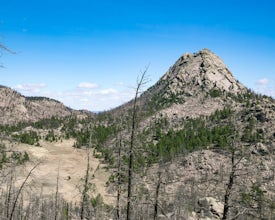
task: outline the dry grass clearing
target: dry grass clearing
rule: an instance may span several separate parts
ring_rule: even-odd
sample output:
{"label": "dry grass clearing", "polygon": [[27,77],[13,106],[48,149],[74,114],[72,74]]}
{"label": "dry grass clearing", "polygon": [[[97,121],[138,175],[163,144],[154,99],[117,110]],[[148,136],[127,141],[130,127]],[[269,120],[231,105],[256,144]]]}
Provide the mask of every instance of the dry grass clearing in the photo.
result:
{"label": "dry grass clearing", "polygon": [[[59,193],[68,201],[79,202],[81,197],[81,189],[83,185],[83,178],[85,174],[87,166],[87,150],[73,148],[74,139],[64,140],[61,142],[51,142],[41,141],[40,143],[41,147],[30,146],[23,144],[16,146],[17,150],[25,151],[29,154],[31,163],[30,161],[24,166],[16,168],[17,178],[22,180],[27,173],[37,161],[41,161],[41,163],[35,170],[28,185],[35,192],[50,196],[55,194],[56,190],[58,171],[59,166]],[[107,193],[106,183],[110,175],[103,167],[99,160],[93,156],[92,151],[90,154],[90,181],[93,191],[93,195],[97,195],[99,193],[103,196],[104,202],[108,204],[113,204],[114,198]]]}

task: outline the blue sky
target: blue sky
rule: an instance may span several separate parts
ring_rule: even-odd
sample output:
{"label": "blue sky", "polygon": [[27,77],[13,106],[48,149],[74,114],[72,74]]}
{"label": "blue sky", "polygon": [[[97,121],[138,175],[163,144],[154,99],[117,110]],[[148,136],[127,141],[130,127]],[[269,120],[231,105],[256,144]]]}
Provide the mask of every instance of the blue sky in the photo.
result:
{"label": "blue sky", "polygon": [[146,87],[155,83],[181,55],[187,52],[196,52],[203,48],[208,48],[222,58],[235,77],[246,86],[258,92],[264,93],[275,97],[275,4],[272,0],[230,1],[205,1],[201,0],[191,1],[178,0],[162,1],[149,0],[129,1],[57,0],[27,0],[23,1],[15,0],[1,0],[0,15],[0,42],[17,53],[11,54],[2,51],[0,63],[6,67],[0,69],[0,84],[14,88],[24,95],[39,96],[46,96],[57,99],[69,106],[76,109],[88,109],[94,111],[107,110],[127,101],[133,96],[132,89],[139,74],[150,63],[148,74],[151,80]]}

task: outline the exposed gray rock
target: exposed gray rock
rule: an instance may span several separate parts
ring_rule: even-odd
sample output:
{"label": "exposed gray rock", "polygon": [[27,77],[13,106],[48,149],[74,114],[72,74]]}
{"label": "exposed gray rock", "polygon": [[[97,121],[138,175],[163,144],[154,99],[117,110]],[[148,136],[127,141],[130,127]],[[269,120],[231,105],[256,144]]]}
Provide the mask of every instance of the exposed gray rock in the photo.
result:
{"label": "exposed gray rock", "polygon": [[203,220],[210,219],[220,219],[222,215],[223,211],[223,204],[214,198],[212,197],[203,197],[205,198],[200,198],[198,202],[200,208],[198,216],[201,217],[198,219],[205,219]]}
{"label": "exposed gray rock", "polygon": [[251,152],[254,154],[255,154],[259,155],[264,156],[269,154],[268,148],[262,143],[258,143],[254,146],[253,147]]}
{"label": "exposed gray rock", "polygon": [[204,49],[199,52],[192,54],[188,53],[179,58],[178,60],[161,79],[164,82],[169,82],[167,94],[172,94],[176,95],[184,92],[186,94],[198,94],[202,88],[205,92],[209,92],[212,89],[216,89],[222,91],[230,92],[234,94],[242,93],[246,91],[245,87],[236,80],[221,59],[217,56],[207,49]]}

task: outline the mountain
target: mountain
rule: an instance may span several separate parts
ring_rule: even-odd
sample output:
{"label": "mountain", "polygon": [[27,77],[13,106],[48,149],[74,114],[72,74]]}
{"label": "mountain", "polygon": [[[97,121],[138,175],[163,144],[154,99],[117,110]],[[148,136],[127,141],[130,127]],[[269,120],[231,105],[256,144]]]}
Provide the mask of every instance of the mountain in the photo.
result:
{"label": "mountain", "polygon": [[202,94],[207,94],[214,90],[218,90],[222,92],[228,92],[234,94],[245,93],[247,90],[243,85],[236,80],[221,59],[209,50],[207,49],[203,49],[197,53],[191,54],[192,53],[187,53],[180,57],[164,76],[160,79],[156,85],[152,87],[151,92],[154,93],[160,91],[162,96],[169,99],[170,96],[175,96],[179,98],[186,96],[198,96]]}
{"label": "mountain", "polygon": [[[133,219],[266,219],[274,219],[275,211],[274,171],[275,167],[275,102],[273,98],[254,93],[236,80],[222,60],[207,48],[193,54],[187,53],[180,57],[160,79],[156,84],[139,95],[136,104],[136,117],[133,117],[134,100],[112,110],[93,115],[93,117],[84,117],[88,113],[71,110],[55,100],[41,97],[25,97],[6,87],[0,87],[0,116],[4,124],[37,120],[41,123],[19,127],[8,127],[0,126],[1,132],[6,138],[0,145],[0,169],[13,161],[22,168],[21,164],[26,163],[29,168],[34,165],[30,162],[44,160],[44,168],[39,168],[35,175],[37,179],[32,181],[37,192],[32,191],[31,199],[36,198],[38,209],[54,217],[57,207],[61,207],[58,213],[65,218],[79,219],[80,199],[85,197],[78,192],[86,193],[87,199],[85,207],[87,219],[126,219],[127,186],[129,170],[133,172],[132,179],[133,196],[131,214]],[[58,200],[52,200],[60,189],[60,202],[53,211],[52,205]],[[41,219],[41,214],[29,213],[28,219]],[[47,187],[47,194],[41,200],[42,187]],[[133,168],[129,169],[130,152],[132,152]],[[53,116],[61,118],[49,121],[41,119]],[[86,157],[86,149],[90,154],[91,164]],[[6,201],[0,200],[0,207],[5,207]],[[119,210],[120,217],[115,216],[115,209]],[[77,114],[83,117],[63,117]],[[3,154],[12,150],[17,150],[12,154]],[[17,175],[24,179],[19,170]],[[115,202],[120,198],[119,207]],[[84,181],[89,187],[83,187]],[[0,216],[6,216],[0,210]],[[3,198],[9,198],[9,195],[4,195]],[[2,143],[8,145],[3,148]],[[56,184],[59,180],[60,188]]]}
{"label": "mountain", "polygon": [[26,97],[12,89],[4,86],[0,86],[0,124],[15,124],[19,122],[34,122],[43,119],[54,117],[63,117],[73,115],[77,115],[84,118],[87,112],[73,110],[65,106],[60,102],[53,99],[48,98],[44,97]]}
{"label": "mountain", "polygon": [[[154,200],[159,193],[159,203],[163,212],[159,215],[160,219],[210,219],[222,219],[224,205],[230,208],[230,216],[223,219],[273,219],[275,215],[274,211],[275,197],[274,185],[275,133],[275,100],[271,97],[264,96],[253,92],[237,81],[221,59],[208,49],[204,49],[196,53],[187,53],[180,57],[176,62],[160,79],[157,83],[139,96],[137,103],[135,161],[134,169],[137,174],[135,182],[137,193],[144,194],[136,204],[135,216],[140,212],[142,216],[146,215],[145,207],[139,204],[147,204],[148,198]],[[133,100],[109,112],[102,113],[101,117],[106,128],[117,125],[125,143],[123,156],[128,155],[127,141],[132,138],[130,132],[134,101]],[[104,143],[103,155],[110,164],[117,160],[117,137],[110,135]],[[229,196],[231,201],[225,201]],[[154,212],[149,207],[148,212]]]}
{"label": "mountain", "polygon": [[[157,113],[162,114],[168,114],[168,119],[174,116],[182,118],[187,117],[197,117],[201,115],[209,115],[217,110],[222,109],[227,105],[236,105],[236,99],[244,96],[250,92],[246,87],[236,80],[230,71],[221,59],[216,55],[206,48],[196,53],[186,53],[179,58],[160,79],[157,83],[141,94],[138,101],[141,111],[146,112],[145,114],[153,115]],[[125,111],[131,109],[133,102],[132,101],[112,110],[111,113],[116,115],[125,114]]]}
{"label": "mountain", "polygon": [[[204,117],[208,120],[218,114],[227,114],[235,117],[224,121],[209,122],[209,127],[220,126],[221,123],[234,123],[234,127],[244,136],[246,132],[247,137],[242,137],[245,145],[255,142],[257,140],[267,142],[271,150],[275,144],[275,134],[274,130],[275,126],[275,102],[273,98],[255,93],[236,80],[233,75],[221,59],[207,48],[193,54],[189,53],[182,55],[168,71],[162,76],[158,82],[140,95],[137,102],[140,123],[139,127],[140,131],[152,128],[152,125],[157,124],[157,129],[162,131],[164,136],[170,129],[175,131],[183,129],[188,120]],[[133,104],[133,100],[110,111],[98,115],[103,117],[108,115],[107,119],[111,118],[118,123],[124,120],[127,124],[132,113]],[[165,126],[161,125],[159,121],[166,122]],[[249,138],[255,138],[252,140],[248,141]],[[160,129],[161,126],[165,127]]]}

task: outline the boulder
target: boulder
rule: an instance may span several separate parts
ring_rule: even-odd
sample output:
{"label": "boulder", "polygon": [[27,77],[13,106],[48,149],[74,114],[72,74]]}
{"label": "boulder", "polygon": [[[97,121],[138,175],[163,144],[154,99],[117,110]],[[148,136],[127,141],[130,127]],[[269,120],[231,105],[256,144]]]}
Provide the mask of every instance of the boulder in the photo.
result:
{"label": "boulder", "polygon": [[200,218],[201,219],[219,219],[222,217],[223,209],[223,204],[214,198],[212,197],[203,197],[205,198],[201,198],[198,200],[199,208],[198,215]]}
{"label": "boulder", "polygon": [[253,147],[251,153],[252,151],[252,155],[253,154],[264,156],[269,154],[268,148],[262,143],[258,143],[254,146]]}

